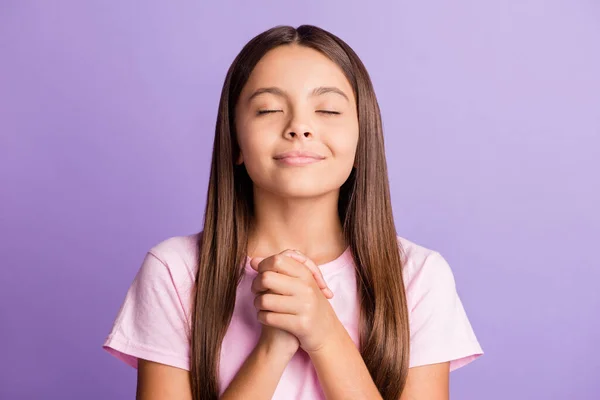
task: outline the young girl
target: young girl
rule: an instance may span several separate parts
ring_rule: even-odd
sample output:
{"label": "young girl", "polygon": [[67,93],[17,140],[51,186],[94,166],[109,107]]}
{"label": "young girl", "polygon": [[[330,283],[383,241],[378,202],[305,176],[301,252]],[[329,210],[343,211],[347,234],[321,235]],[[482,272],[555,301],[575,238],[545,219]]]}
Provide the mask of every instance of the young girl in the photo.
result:
{"label": "young girl", "polygon": [[219,106],[203,230],[194,235],[170,237],[152,247],[146,255],[120,309],[104,348],[138,370],[137,397],[144,400],[157,399],[448,399],[449,373],[483,354],[457,294],[451,269],[441,254],[396,235],[391,206],[380,111],[368,73],[355,52],[338,37],[314,26],[304,25],[297,28],[279,25],[253,38],[236,57],[226,76]]}

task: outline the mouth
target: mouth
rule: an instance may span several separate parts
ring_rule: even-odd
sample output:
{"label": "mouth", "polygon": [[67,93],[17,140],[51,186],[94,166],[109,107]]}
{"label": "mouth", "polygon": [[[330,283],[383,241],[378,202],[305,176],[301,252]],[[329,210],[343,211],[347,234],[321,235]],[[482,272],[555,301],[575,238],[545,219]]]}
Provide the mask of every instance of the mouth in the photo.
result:
{"label": "mouth", "polygon": [[294,166],[302,166],[311,164],[319,162],[323,160],[322,158],[318,158],[302,156],[288,156],[290,157],[274,158],[277,162],[285,165]]}
{"label": "mouth", "polygon": [[290,151],[282,153],[280,153],[274,156],[275,159],[278,160],[286,158],[310,158],[318,160],[324,159],[325,157],[317,153],[309,151],[305,151],[295,150],[294,151]]}

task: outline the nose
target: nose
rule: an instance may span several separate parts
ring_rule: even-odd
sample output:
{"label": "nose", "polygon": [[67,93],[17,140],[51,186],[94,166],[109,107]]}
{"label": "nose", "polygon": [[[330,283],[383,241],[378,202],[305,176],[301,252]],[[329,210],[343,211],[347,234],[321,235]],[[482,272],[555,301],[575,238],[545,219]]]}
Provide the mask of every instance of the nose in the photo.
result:
{"label": "nose", "polygon": [[285,135],[284,135],[286,139],[296,139],[300,137],[304,139],[310,139],[314,137],[314,131],[307,122],[307,118],[300,115],[296,113],[293,118],[290,122],[285,131]]}
{"label": "nose", "polygon": [[312,135],[310,131],[306,131],[301,134],[297,134],[297,133],[293,131],[289,131],[285,134],[287,138],[292,139],[298,136],[300,136],[306,138],[310,138]]}

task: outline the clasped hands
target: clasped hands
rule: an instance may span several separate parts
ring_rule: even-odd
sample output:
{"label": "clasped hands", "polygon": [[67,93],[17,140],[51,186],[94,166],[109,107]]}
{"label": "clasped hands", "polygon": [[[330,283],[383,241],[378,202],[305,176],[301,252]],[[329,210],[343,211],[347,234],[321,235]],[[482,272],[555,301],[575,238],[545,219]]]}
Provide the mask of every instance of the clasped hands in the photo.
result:
{"label": "clasped hands", "polygon": [[293,334],[298,339],[300,347],[308,353],[316,352],[332,341],[337,339],[342,325],[328,300],[333,297],[333,292],[328,288],[320,270],[316,264],[306,256],[295,250],[286,250],[280,253],[267,258],[257,257],[252,258],[250,266],[259,273],[254,279],[251,286],[251,291],[256,294],[254,304],[257,310],[257,318],[261,324],[280,329]]}

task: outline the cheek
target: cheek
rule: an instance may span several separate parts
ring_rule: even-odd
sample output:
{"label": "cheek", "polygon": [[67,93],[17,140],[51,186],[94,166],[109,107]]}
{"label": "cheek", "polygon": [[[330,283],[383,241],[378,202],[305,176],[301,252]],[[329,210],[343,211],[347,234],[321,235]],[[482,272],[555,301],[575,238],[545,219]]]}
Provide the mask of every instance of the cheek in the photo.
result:
{"label": "cheek", "polygon": [[245,158],[250,156],[254,156],[251,158],[260,158],[269,153],[273,148],[275,140],[278,136],[273,133],[272,127],[264,126],[254,123],[246,123],[237,130],[237,139]]}
{"label": "cheek", "polygon": [[339,159],[348,159],[353,162],[355,155],[358,142],[359,133],[357,124],[347,124],[339,127],[328,136],[331,150],[335,157]]}
{"label": "cheek", "polygon": [[262,159],[266,156],[270,156],[277,146],[277,142],[282,140],[275,134],[267,130],[261,130],[257,131],[249,131],[245,132],[242,138],[243,146],[246,150],[246,154],[254,159]]}
{"label": "cheek", "polygon": [[238,139],[243,156],[243,160],[246,169],[252,180],[256,181],[260,181],[262,177],[270,174],[270,167],[269,162],[277,148],[279,137],[266,130],[248,129],[243,129],[238,135]]}

